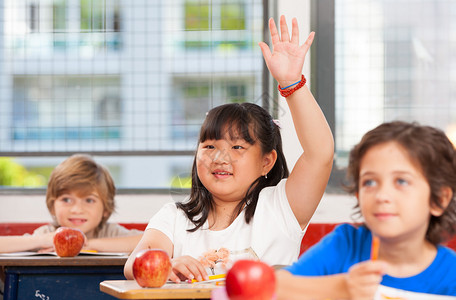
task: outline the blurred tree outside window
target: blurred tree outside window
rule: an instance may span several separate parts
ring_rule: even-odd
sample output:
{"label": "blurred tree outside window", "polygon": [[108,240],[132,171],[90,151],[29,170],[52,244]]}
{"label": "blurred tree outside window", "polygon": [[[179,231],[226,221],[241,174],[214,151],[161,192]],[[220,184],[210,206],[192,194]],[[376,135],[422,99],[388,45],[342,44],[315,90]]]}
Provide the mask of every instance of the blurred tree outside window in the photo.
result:
{"label": "blurred tree outside window", "polygon": [[42,175],[47,173],[48,178],[52,169],[44,170],[40,170],[40,173],[28,170],[23,166],[16,162],[12,158],[6,157],[0,157],[0,186],[30,187],[39,187],[43,186],[47,184],[47,178]]}

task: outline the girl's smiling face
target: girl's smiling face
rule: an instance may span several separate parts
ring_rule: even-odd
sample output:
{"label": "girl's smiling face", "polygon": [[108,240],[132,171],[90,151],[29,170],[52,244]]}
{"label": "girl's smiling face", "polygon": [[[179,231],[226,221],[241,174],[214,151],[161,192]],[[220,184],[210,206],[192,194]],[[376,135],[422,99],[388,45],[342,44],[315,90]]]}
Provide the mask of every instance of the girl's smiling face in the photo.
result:
{"label": "girl's smiling face", "polygon": [[381,238],[391,239],[401,241],[412,239],[419,239],[424,240],[431,215],[439,214],[441,210],[432,208],[430,204],[430,185],[417,164],[413,163],[405,149],[395,142],[387,142],[371,147],[362,158],[360,165],[359,189],[357,195],[362,214],[368,227]]}
{"label": "girl's smiling face", "polygon": [[272,154],[263,155],[258,142],[253,144],[249,143],[243,139],[231,139],[228,132],[223,139],[217,140],[207,140],[200,143],[198,147],[196,164],[198,177],[212,195],[215,201],[222,199],[224,201],[240,201],[244,198],[249,187],[258,177],[263,176],[272,168],[273,164],[269,166],[271,159],[275,161]]}
{"label": "girl's smiling face", "polygon": [[77,228],[84,232],[89,239],[93,235],[95,230],[101,222],[105,213],[103,203],[96,191],[92,191],[89,193],[76,193],[72,191],[67,191],[56,199],[53,206],[53,214],[55,217],[58,224],[63,227]]}

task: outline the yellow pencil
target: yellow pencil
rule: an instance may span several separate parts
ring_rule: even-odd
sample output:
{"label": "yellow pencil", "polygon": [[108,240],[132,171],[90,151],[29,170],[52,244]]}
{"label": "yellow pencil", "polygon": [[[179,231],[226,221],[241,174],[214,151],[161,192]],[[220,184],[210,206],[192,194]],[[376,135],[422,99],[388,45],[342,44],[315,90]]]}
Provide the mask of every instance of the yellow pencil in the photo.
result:
{"label": "yellow pencil", "polygon": [[373,236],[372,238],[371,255],[371,260],[375,260],[374,261],[378,259],[379,250],[380,242],[379,238],[377,236]]}
{"label": "yellow pencil", "polygon": [[84,253],[98,253],[98,251],[96,250],[87,249],[83,249],[79,252]]}
{"label": "yellow pencil", "polygon": [[[221,279],[226,277],[226,274],[219,274],[217,275],[211,275],[209,276],[209,280]],[[194,279],[192,279],[191,282],[192,283],[198,282],[198,280]]]}

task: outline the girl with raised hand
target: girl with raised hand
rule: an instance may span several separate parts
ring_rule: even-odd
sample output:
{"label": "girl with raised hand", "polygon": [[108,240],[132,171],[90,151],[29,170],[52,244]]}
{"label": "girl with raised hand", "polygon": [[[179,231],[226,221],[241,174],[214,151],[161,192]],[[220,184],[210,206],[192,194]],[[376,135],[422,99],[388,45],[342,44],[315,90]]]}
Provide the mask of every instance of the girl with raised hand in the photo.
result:
{"label": "girl with raised hand", "polygon": [[300,46],[297,19],[292,20],[291,38],[283,15],[280,19],[280,36],[273,19],[269,21],[273,50],[262,42],[260,46],[267,65],[273,77],[278,81],[281,94],[285,97],[291,111],[294,124],[303,152],[290,175],[283,152],[280,129],[266,110],[254,104],[249,103],[221,105],[210,110],[201,128],[198,146],[192,170],[192,185],[190,198],[182,203],[170,203],[164,206],[151,220],[140,242],[126,263],[124,272],[127,279],[133,279],[132,266],[136,254],[143,249],[156,248],[165,250],[172,259],[173,270],[169,278],[176,282],[190,279],[207,280],[209,275],[225,272],[235,260],[242,258],[259,259],[271,265],[289,265],[298,258],[302,238],[306,228],[320,201],[325,190],[332,166],[334,147],[332,134],[323,114],[307,86],[302,71],[305,57],[313,41],[314,33],[310,34],[305,43]]}

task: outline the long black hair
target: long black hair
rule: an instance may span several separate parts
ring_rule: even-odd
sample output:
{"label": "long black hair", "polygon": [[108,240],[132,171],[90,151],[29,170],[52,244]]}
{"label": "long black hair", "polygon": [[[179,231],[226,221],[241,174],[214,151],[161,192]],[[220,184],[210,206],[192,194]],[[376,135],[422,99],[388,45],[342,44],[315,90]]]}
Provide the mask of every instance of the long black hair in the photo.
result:
{"label": "long black hair", "polygon": [[[231,138],[240,137],[250,144],[259,143],[263,154],[267,154],[274,150],[277,152],[277,159],[273,167],[266,177],[261,176],[252,182],[243,199],[237,206],[237,216],[245,206],[245,219],[248,224],[253,216],[256,208],[259,195],[262,189],[268,186],[274,186],[278,184],[281,179],[288,177],[289,173],[288,169],[282,148],[282,141],[279,127],[274,121],[270,114],[263,108],[253,103],[233,103],[222,105],[214,108],[209,111],[201,128],[199,138],[199,143],[209,140],[222,140],[227,132]],[[188,231],[192,232],[195,231],[203,225],[207,219],[210,211],[213,209],[212,195],[201,182],[197,174],[197,158],[195,154],[192,170],[192,182],[191,193],[188,201],[176,203],[177,207],[183,210],[189,219],[196,226]]]}

